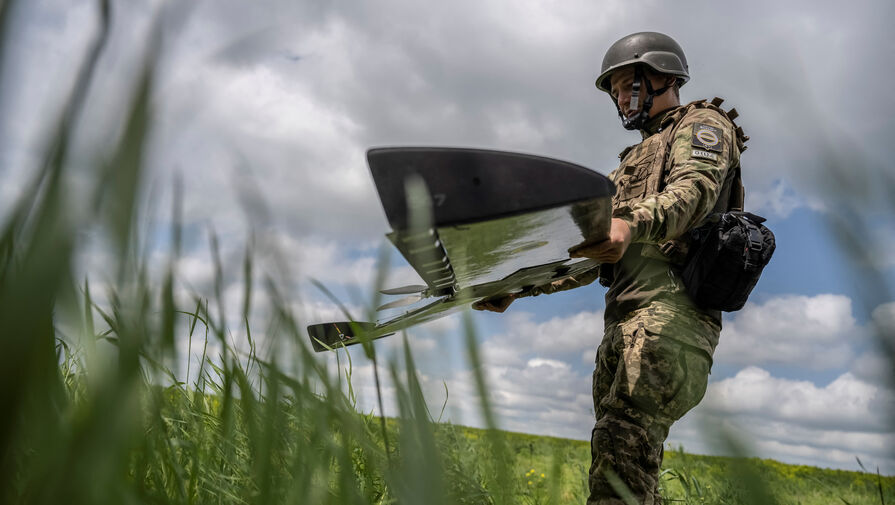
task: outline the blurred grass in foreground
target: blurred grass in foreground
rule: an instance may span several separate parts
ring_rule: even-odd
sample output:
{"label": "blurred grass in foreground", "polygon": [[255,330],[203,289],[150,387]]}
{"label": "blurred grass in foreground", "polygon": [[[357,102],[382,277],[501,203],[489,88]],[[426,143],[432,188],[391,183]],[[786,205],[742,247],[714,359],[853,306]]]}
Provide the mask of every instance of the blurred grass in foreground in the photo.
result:
{"label": "blurred grass in foreground", "polygon": [[[274,315],[265,332],[269,340],[293,343],[286,374],[274,358],[276,346],[266,356],[258,356],[248,325],[252,311],[251,275],[264,275],[247,251],[243,269],[247,278],[241,316],[250,343],[248,352],[231,345],[219,280],[225,265],[218,264],[215,300],[195,296],[187,308],[176,304],[176,258],[180,255],[179,202],[175,202],[171,249],[162,273],[156,279],[136,246],[134,224],[143,176],[143,147],[152,125],[150,100],[158,39],[148,41],[141,77],[124,121],[124,129],[108,160],[91,171],[90,213],[76,212],[65,185],[70,143],[109,31],[109,3],[100,1],[102,23],[65,109],[60,113],[41,168],[0,229],[0,410],[0,499],[5,503],[179,503],[437,504],[584,503],[589,455],[587,443],[499,432],[489,402],[474,329],[467,318],[464,331],[486,431],[433,423],[425,404],[409,347],[405,341],[403,367],[392,361],[386,368],[395,386],[400,416],[386,421],[357,411],[350,381],[332,373],[307,349],[305,332],[273,278],[265,277]],[[893,479],[744,460],[687,456],[670,452],[662,482],[670,501],[685,503],[771,503],[755,498],[773,495],[777,503],[877,503],[877,486],[884,482],[878,498],[892,502]],[[96,303],[96,286],[74,278],[78,231],[97,222],[112,243],[114,283],[100,287],[107,302]],[[199,375],[179,377],[173,364],[187,362],[176,345],[185,339],[206,343],[197,367]],[[79,327],[62,335],[59,317],[76,313]],[[8,17],[9,1],[0,6],[0,27]],[[375,363],[375,347],[363,347]]]}
{"label": "blurred grass in foreground", "polygon": [[[110,33],[110,2],[100,2],[101,24],[70,96],[56,123],[39,172],[13,209],[0,235],[0,326],[3,332],[0,372],[4,385],[0,390],[2,453],[0,461],[0,491],[4,503],[429,503],[488,503],[493,490],[486,489],[492,475],[479,472],[438,439],[422,398],[409,349],[405,348],[406,370],[389,365],[401,415],[390,427],[356,410],[351,385],[332,373],[308,349],[303,325],[296,321],[276,282],[266,276],[273,317],[265,333],[271,341],[292,341],[295,352],[288,357],[290,374],[283,373],[274,360],[276,344],[265,358],[257,355],[250,331],[252,257],[247,253],[244,269],[247,278],[242,317],[250,348],[246,353],[231,344],[220,280],[224,266],[217,260],[214,299],[195,298],[187,307],[178,307],[175,295],[177,258],[180,252],[179,201],[175,202],[171,249],[163,271],[156,279],[138,244],[134,225],[144,177],[144,146],[152,126],[152,83],[160,31],[154,28],[143,57],[142,73],[123,121],[124,127],[116,145],[104,146],[111,155],[86,175],[90,181],[88,213],[76,206],[66,190],[71,141]],[[96,287],[73,278],[80,229],[99,227],[111,246],[112,283],[101,287],[105,302],[96,303]],[[196,374],[188,384],[171,371],[192,356],[179,356],[177,342],[195,338],[206,345]],[[74,313],[79,322],[62,333],[60,320],[70,323]],[[9,3],[2,4],[2,20],[8,20]],[[212,237],[213,257],[218,258],[216,240]],[[375,360],[375,349],[365,347]]]}

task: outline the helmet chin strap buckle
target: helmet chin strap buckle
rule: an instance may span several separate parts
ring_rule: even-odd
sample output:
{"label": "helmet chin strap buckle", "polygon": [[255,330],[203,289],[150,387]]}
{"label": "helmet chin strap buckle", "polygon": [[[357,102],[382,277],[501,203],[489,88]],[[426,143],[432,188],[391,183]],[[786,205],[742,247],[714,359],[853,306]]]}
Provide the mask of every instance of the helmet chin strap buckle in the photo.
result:
{"label": "helmet chin strap buckle", "polygon": [[643,109],[631,117],[622,116],[623,127],[628,130],[641,130],[649,118],[649,111],[652,105],[653,97],[648,95],[644,102]]}
{"label": "helmet chin strap buckle", "polygon": [[652,107],[654,97],[664,93],[671,87],[667,85],[655,91],[652,88],[650,80],[644,75],[642,70],[639,66],[635,68],[634,80],[632,84],[632,88],[631,99],[628,108],[635,111],[639,106],[640,90],[642,84],[646,89],[646,96],[643,101],[643,105],[640,111],[630,117],[625,116],[616,101],[616,106],[624,128],[628,130],[637,130],[642,129],[649,118],[649,113]]}
{"label": "helmet chin strap buckle", "polygon": [[643,77],[641,70],[638,66],[635,71],[634,79],[632,85],[632,91],[629,106],[630,109],[635,110],[639,107],[639,98],[640,88],[642,83]]}

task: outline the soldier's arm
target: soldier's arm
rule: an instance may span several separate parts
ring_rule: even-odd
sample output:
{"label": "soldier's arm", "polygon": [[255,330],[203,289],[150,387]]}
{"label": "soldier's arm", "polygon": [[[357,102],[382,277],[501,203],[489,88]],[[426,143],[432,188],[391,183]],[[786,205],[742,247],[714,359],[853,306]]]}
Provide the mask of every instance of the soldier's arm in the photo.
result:
{"label": "soldier's arm", "polygon": [[483,310],[495,312],[504,312],[515,299],[530,296],[537,296],[543,294],[550,294],[575,288],[590,284],[599,277],[599,270],[595,268],[590,270],[571,276],[540,286],[536,286],[530,290],[520,293],[503,295],[486,299],[473,303],[472,308],[476,310]]}
{"label": "soldier's arm", "polygon": [[[702,221],[714,207],[729,168],[735,164],[739,155],[736,148],[733,126],[717,112],[707,109],[699,109],[683,118],[675,134],[670,151],[670,167],[666,179],[667,183],[662,191],[639,202],[616,217],[625,221],[631,228],[631,242],[658,243],[678,237]],[[718,143],[713,142],[715,135]]]}
{"label": "soldier's arm", "polygon": [[593,269],[543,285],[534,287],[530,292],[522,296],[537,296],[541,294],[549,294],[572,289],[590,284],[599,277],[599,270],[596,268]]}

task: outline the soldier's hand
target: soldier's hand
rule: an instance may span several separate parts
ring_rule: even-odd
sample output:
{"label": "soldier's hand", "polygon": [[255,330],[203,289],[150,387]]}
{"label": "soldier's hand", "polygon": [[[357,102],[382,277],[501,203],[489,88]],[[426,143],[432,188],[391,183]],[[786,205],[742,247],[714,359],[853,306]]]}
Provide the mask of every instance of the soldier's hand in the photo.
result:
{"label": "soldier's hand", "polygon": [[543,294],[550,294],[575,288],[581,285],[572,275],[545,285],[534,287],[531,291],[531,296],[537,296]]}
{"label": "soldier's hand", "polygon": [[502,296],[485,299],[476,302],[472,304],[472,308],[476,310],[483,310],[501,313],[505,311],[515,299],[515,294],[508,294]]}
{"label": "soldier's hand", "polygon": [[575,258],[589,258],[597,261],[601,263],[615,263],[621,259],[631,242],[632,235],[629,225],[623,219],[613,218],[611,224],[609,238],[603,241],[593,244],[584,244],[573,247],[569,249],[570,257]]}

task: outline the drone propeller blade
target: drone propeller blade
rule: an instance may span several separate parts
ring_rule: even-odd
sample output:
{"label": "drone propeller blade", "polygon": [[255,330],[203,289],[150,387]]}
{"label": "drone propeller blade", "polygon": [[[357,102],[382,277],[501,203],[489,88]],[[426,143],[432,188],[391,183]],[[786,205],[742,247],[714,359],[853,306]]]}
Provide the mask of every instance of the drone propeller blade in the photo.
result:
{"label": "drone propeller blade", "polygon": [[416,294],[424,292],[428,287],[424,285],[408,285],[395,288],[386,289],[380,290],[380,293],[386,295]]}
{"label": "drone propeller blade", "polygon": [[423,299],[423,296],[420,294],[416,294],[400,299],[394,301],[380,306],[376,310],[378,311],[411,305]]}

